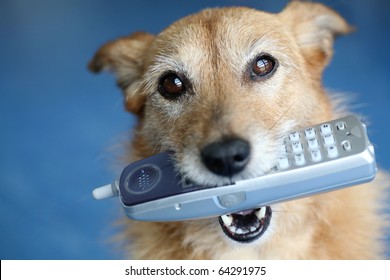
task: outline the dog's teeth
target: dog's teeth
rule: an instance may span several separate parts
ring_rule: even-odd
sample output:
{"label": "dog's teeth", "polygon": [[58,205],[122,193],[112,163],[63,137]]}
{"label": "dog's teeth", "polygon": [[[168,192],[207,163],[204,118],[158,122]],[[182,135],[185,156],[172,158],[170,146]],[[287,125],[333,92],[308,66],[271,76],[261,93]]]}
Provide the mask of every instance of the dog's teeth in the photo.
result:
{"label": "dog's teeth", "polygon": [[235,233],[238,234],[242,234],[245,232],[240,228],[238,228]]}
{"label": "dog's teeth", "polygon": [[250,232],[252,232],[256,231],[256,227],[253,226],[250,228]]}
{"label": "dog's teeth", "polygon": [[237,229],[236,227],[232,226],[230,226],[229,229],[231,232],[236,233]]}
{"label": "dog's teeth", "polygon": [[256,215],[260,220],[265,217],[266,213],[266,207],[262,207],[262,208],[259,209],[261,210],[256,211]]}
{"label": "dog's teeth", "polygon": [[232,224],[233,220],[232,216],[228,215],[225,215],[221,216],[221,217],[225,225],[228,227]]}

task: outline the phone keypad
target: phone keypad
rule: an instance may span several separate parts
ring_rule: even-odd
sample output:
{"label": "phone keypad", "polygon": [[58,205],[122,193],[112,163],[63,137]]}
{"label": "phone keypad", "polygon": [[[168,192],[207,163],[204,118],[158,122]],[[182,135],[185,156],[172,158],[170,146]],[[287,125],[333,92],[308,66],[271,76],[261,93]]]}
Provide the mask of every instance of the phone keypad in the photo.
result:
{"label": "phone keypad", "polygon": [[336,134],[346,130],[347,126],[343,120],[336,123],[327,123],[317,126],[307,128],[302,131],[291,132],[285,140],[285,142],[282,148],[282,157],[278,159],[277,169],[282,170],[292,167],[297,167],[312,163],[312,164],[336,158],[340,156],[340,149],[344,152],[348,152],[352,150],[351,141],[345,140],[340,143],[337,142]]}

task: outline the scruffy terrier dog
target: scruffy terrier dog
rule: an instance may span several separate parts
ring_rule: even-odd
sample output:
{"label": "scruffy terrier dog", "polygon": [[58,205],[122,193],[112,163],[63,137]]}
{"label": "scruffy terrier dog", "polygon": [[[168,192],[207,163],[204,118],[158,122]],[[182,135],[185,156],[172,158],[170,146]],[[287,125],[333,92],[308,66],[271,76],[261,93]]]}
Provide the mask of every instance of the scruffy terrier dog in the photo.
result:
{"label": "scruffy terrier dog", "polygon": [[[110,70],[116,73],[118,84],[123,91],[127,110],[139,117],[128,161],[134,161],[165,150],[175,151],[175,164],[182,176],[200,184],[222,185],[228,182],[259,176],[274,166],[279,155],[279,148],[286,133],[296,129],[328,121],[345,115],[335,98],[331,98],[322,85],[322,72],[332,57],[334,37],[351,31],[350,25],[337,13],[321,4],[293,1],[280,13],[272,14],[244,7],[207,9],[179,20],[156,36],[141,32],[109,42],[98,50],[89,66],[92,71]],[[237,227],[233,233],[225,224],[229,219],[213,218],[179,222],[144,222],[126,221],[124,236],[129,240],[129,256],[141,259],[373,259],[384,257],[382,240],[385,219],[380,214],[385,181],[380,173],[373,183],[274,205],[264,208],[245,211],[231,215],[230,219],[246,229],[253,220],[268,219],[270,224],[267,228],[248,233]],[[217,149],[224,159],[218,168],[208,163],[212,149]]]}

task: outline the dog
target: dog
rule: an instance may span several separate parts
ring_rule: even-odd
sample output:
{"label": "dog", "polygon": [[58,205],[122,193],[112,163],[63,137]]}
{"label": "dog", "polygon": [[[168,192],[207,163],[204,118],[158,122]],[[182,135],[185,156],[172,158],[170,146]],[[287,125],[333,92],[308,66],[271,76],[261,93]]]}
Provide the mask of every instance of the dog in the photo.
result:
{"label": "dog", "polygon": [[[118,86],[123,90],[126,110],[137,116],[138,120],[128,157],[131,162],[164,151],[174,151],[176,168],[183,177],[199,184],[223,185],[233,181],[257,177],[269,171],[277,161],[282,140],[288,132],[344,116],[347,112],[340,105],[340,99],[326,92],[322,85],[322,73],[332,57],[334,38],[351,32],[353,28],[335,11],[321,4],[309,2],[292,1],[279,13],[273,14],[245,7],[207,9],[177,21],[157,35],[140,32],[109,42],[101,47],[90,62],[88,67],[94,72],[109,70],[116,74]],[[178,222],[139,222],[127,220],[123,230],[129,257],[140,259],[380,259],[384,257],[383,238],[386,220],[381,213],[387,180],[380,171],[374,182],[328,193],[245,211],[222,217]],[[240,227],[249,227],[255,217],[267,220],[268,226],[249,233],[243,231]],[[230,222],[241,223],[234,231],[227,227]]]}

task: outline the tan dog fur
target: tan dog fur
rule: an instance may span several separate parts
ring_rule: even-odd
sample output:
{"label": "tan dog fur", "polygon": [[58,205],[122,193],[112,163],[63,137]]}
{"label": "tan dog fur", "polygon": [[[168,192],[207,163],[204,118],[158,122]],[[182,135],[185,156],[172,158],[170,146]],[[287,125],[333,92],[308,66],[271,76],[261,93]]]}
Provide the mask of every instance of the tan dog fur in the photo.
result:
{"label": "tan dog fur", "polygon": [[[351,28],[343,18],[332,10],[320,4],[293,1],[280,14],[271,14],[247,8],[231,8],[209,9],[185,18],[173,24],[156,36],[144,33],[137,33],[106,44],[97,53],[89,65],[92,71],[111,70],[117,74],[119,86],[123,89],[127,110],[137,115],[139,120],[128,161],[146,157],[161,151],[172,150],[176,152],[177,168],[186,176],[199,183],[225,183],[225,179],[212,174],[202,165],[199,154],[202,147],[227,135],[236,135],[248,140],[253,148],[250,162],[247,168],[233,179],[248,178],[261,175],[274,165],[282,138],[288,131],[339,117],[342,113],[335,102],[323,89],[321,80],[323,71],[332,56],[334,36],[350,32]],[[382,258],[383,245],[380,240],[383,234],[384,218],[379,215],[385,180],[380,175],[373,183],[276,205],[272,205],[273,213],[271,224],[265,235],[255,242],[247,244],[237,243],[225,237],[216,218],[193,221],[163,223],[127,221],[123,237],[129,241],[129,256],[141,259],[369,259]],[[157,90],[160,77],[168,71],[183,73],[191,83],[191,90],[178,100],[173,101],[163,98]],[[270,78],[254,81],[248,77],[247,70],[252,60],[261,53],[271,54],[278,62],[277,70]]]}

